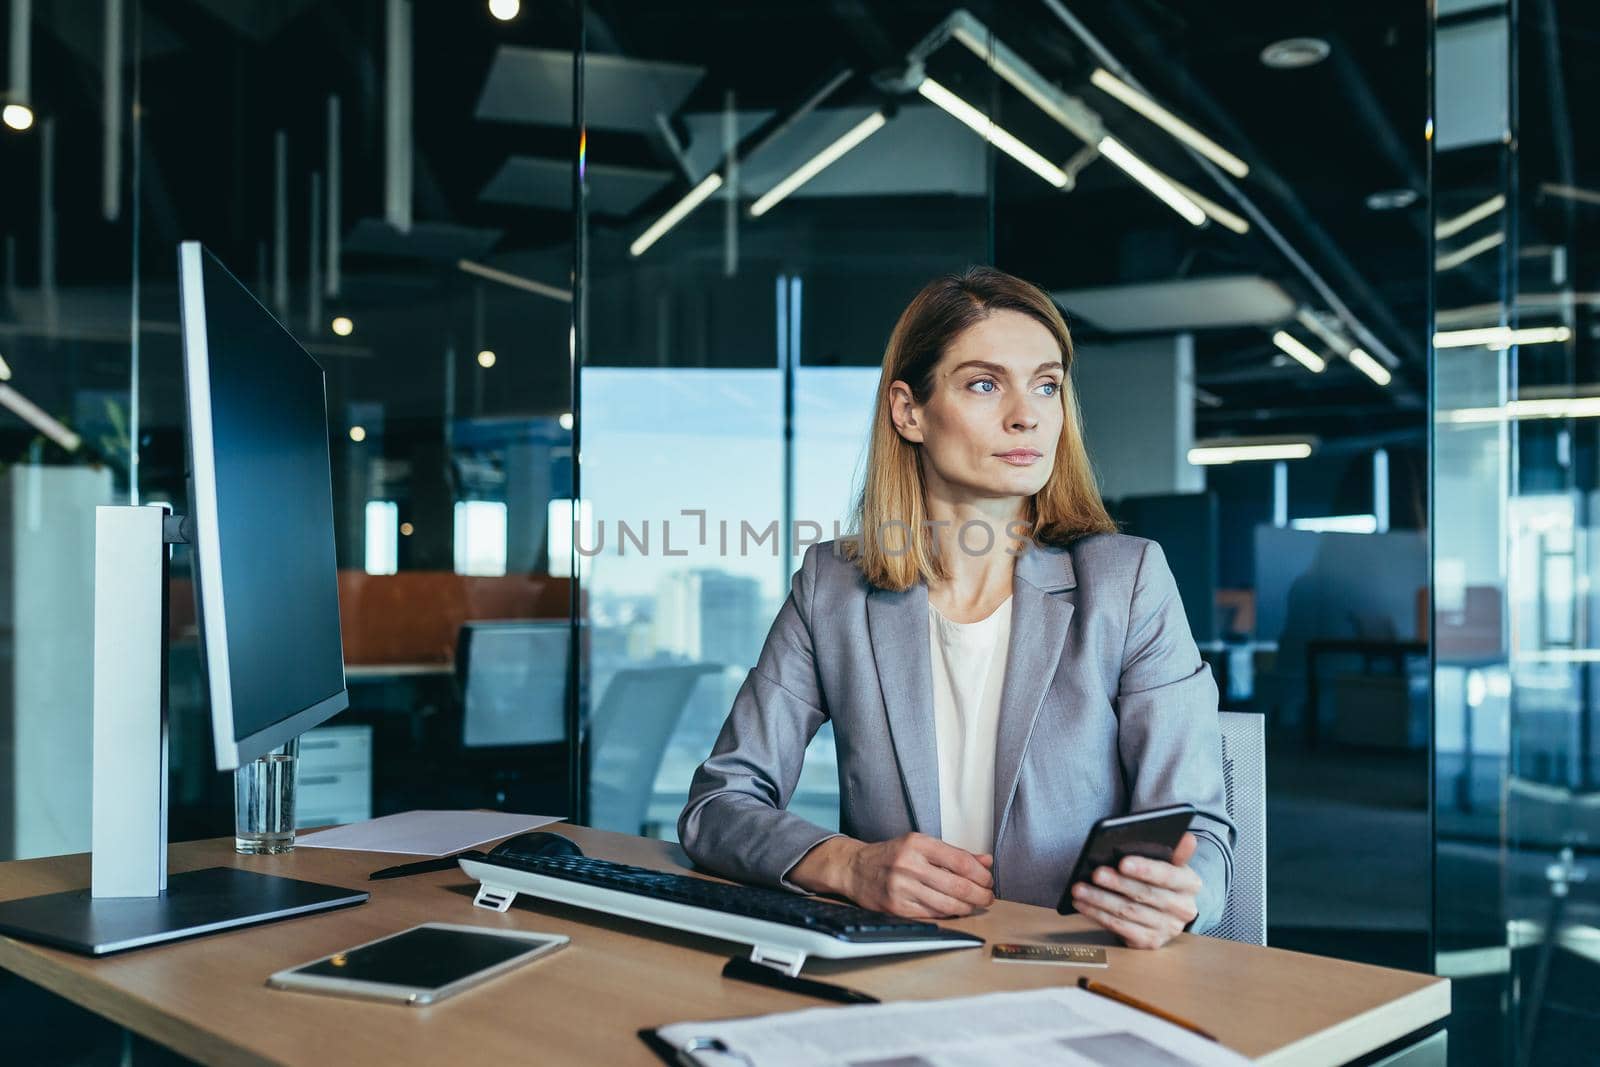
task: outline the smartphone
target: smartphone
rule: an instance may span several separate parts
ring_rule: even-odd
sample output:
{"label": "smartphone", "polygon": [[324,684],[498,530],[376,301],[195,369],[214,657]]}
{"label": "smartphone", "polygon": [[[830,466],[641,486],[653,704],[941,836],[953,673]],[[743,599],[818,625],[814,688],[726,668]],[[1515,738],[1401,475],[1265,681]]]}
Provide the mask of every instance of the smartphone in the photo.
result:
{"label": "smartphone", "polygon": [[270,975],[266,984],[275,988],[375,999],[420,1006],[432,1004],[555,951],[569,943],[567,936],[430,922]]}
{"label": "smartphone", "polygon": [[1072,872],[1057,906],[1058,914],[1075,913],[1071,892],[1072,886],[1079,882],[1091,882],[1094,870],[1101,866],[1117,867],[1122,857],[1131,855],[1169,861],[1196,813],[1192,804],[1180,804],[1171,806],[1102,819],[1096,822]]}

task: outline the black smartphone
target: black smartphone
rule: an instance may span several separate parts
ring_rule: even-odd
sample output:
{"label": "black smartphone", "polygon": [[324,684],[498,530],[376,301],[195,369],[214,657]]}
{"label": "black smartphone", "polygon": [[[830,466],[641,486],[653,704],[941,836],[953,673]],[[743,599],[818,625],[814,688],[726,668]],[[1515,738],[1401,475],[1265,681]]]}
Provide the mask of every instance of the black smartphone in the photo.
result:
{"label": "black smartphone", "polygon": [[1123,857],[1131,855],[1169,861],[1191,822],[1196,810],[1189,804],[1180,804],[1125,815],[1104,818],[1096,822],[1078,859],[1057,906],[1058,914],[1075,913],[1071,893],[1072,886],[1081,881],[1090,882],[1095,869],[1101,866],[1117,867]]}

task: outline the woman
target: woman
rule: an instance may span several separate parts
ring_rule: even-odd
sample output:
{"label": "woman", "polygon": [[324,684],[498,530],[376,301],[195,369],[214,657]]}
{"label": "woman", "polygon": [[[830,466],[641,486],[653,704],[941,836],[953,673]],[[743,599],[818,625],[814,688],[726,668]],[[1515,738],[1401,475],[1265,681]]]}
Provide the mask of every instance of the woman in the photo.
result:
{"label": "woman", "polygon": [[[912,917],[962,916],[1002,898],[1053,907],[1096,819],[1187,801],[1199,812],[1171,863],[1131,857],[1072,889],[1075,909],[1135,947],[1159,947],[1185,928],[1203,932],[1221,919],[1235,831],[1225,815],[1216,686],[1191,637],[1173,577],[1157,544],[1117,533],[1100,499],[1084,448],[1070,378],[1072,342],[1056,306],[1037,288],[993,269],[975,268],[930,282],[901,315],[884,356],[864,482],[851,537],[811,546],[710,756],[695,774],[678,829],[684,848],[697,863],[737,879],[847,898],[865,907]],[[786,811],[811,736],[831,718],[837,743],[843,833],[834,835]]]}

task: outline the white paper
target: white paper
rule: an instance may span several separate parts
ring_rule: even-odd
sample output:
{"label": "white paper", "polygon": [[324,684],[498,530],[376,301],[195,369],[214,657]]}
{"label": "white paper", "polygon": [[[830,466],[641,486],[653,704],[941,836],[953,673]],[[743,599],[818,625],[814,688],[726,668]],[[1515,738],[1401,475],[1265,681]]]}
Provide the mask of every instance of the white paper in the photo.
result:
{"label": "white paper", "polygon": [[940,1000],[819,1008],[742,1020],[676,1024],[659,1029],[659,1036],[679,1050],[695,1040],[720,1039],[727,1051],[695,1051],[696,1062],[707,1064],[741,1064],[745,1067],[1013,1067],[1016,1063],[1054,1067],[1238,1067],[1251,1062],[1236,1052],[1137,1010],[1075,988],[1063,987]]}
{"label": "white paper", "polygon": [[559,817],[476,811],[436,811],[418,810],[378,818],[296,836],[296,846],[431,856],[444,856],[472,848],[478,845],[561,821]]}

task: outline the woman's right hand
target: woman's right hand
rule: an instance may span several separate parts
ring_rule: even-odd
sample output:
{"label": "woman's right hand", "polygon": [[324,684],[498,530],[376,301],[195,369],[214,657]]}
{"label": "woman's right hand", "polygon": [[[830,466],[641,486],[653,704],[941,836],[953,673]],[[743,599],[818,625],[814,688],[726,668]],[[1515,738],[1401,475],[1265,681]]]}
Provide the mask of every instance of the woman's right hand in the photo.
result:
{"label": "woman's right hand", "polygon": [[864,843],[843,836],[827,839],[811,849],[789,873],[788,880],[809,892],[839,894],[864,908],[910,918],[926,919],[964,916],[993,904],[992,855],[974,854],[927,835],[913,832],[884,842]]}

